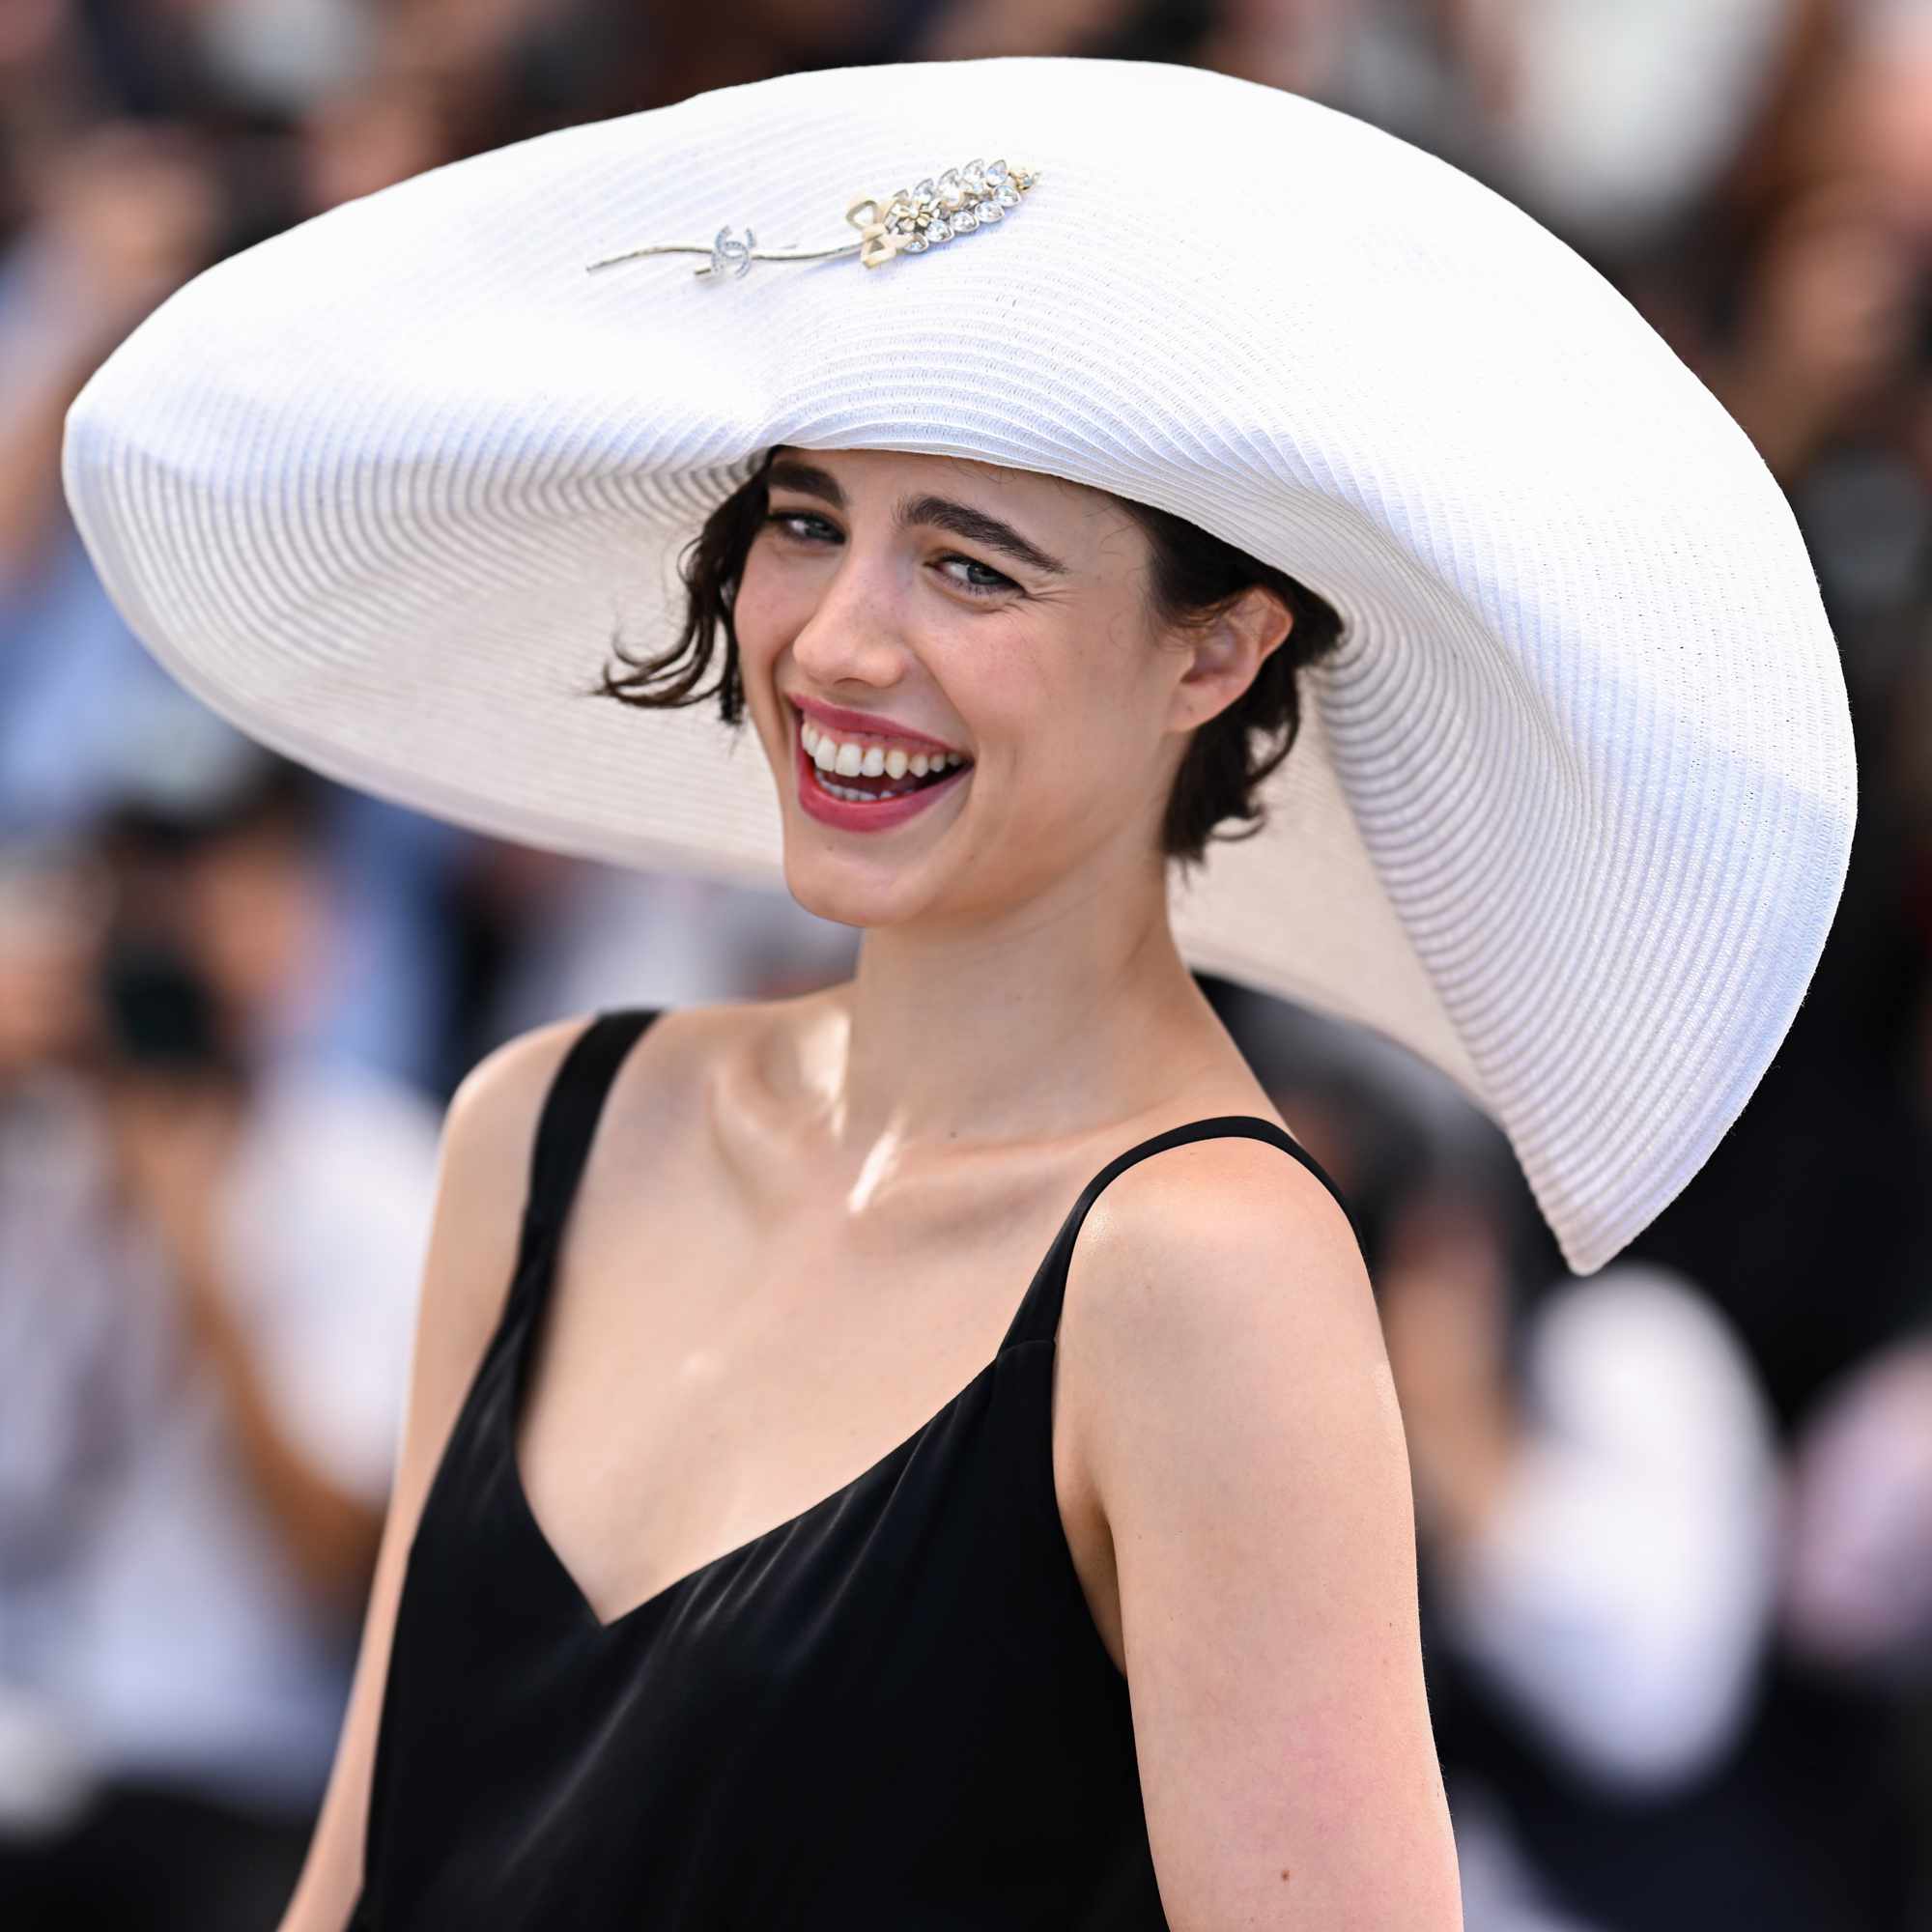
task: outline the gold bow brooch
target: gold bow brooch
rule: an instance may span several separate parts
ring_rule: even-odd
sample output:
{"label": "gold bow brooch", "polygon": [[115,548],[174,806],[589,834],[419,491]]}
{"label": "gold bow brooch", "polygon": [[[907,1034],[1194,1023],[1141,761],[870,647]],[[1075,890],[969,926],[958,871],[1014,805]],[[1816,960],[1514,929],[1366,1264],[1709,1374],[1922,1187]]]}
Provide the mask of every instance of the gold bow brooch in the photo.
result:
{"label": "gold bow brooch", "polygon": [[1007,161],[975,159],[934,178],[922,179],[911,190],[897,189],[882,207],[876,197],[862,198],[845,211],[845,219],[860,231],[860,241],[823,249],[760,250],[749,226],[740,240],[729,227],[721,228],[711,243],[657,243],[639,247],[587,264],[587,271],[656,253],[699,253],[710,258],[695,270],[696,276],[743,277],[753,260],[810,261],[856,254],[867,269],[880,268],[900,252],[916,254],[1004,219],[1039,179],[1038,172],[1007,165]]}

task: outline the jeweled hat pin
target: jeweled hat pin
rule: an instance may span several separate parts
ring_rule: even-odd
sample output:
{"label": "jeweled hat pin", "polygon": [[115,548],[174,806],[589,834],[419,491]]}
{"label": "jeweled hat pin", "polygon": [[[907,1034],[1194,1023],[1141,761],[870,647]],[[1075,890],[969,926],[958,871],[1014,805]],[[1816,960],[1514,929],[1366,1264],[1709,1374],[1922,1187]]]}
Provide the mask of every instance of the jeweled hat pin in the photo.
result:
{"label": "jeweled hat pin", "polygon": [[758,250],[749,225],[740,241],[728,225],[720,229],[711,243],[651,243],[586,264],[591,270],[653,254],[701,253],[711,258],[694,271],[695,275],[742,278],[753,260],[811,261],[856,254],[867,269],[882,267],[899,253],[918,253],[1003,220],[1039,178],[1037,173],[998,159],[975,158],[935,178],[922,179],[912,189],[896,189],[881,207],[878,197],[866,197],[847,207],[845,220],[861,231],[861,241],[819,249]]}

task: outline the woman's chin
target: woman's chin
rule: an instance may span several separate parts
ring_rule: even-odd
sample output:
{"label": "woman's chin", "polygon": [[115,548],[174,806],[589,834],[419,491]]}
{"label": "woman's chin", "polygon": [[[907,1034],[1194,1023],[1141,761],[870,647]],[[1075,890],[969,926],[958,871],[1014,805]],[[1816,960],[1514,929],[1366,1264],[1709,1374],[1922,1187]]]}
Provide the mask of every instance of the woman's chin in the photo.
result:
{"label": "woman's chin", "polygon": [[902,861],[896,867],[863,853],[796,850],[788,844],[783,867],[786,888],[799,906],[820,918],[856,928],[896,924],[914,916],[929,899],[929,883],[912,878]]}

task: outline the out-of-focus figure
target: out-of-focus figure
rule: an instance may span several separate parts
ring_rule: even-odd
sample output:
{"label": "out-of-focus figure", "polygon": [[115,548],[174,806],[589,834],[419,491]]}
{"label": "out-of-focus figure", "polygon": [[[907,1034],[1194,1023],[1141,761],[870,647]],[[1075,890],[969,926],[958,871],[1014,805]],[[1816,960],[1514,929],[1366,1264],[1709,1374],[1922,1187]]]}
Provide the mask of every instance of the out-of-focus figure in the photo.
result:
{"label": "out-of-focus figure", "polygon": [[84,870],[94,923],[67,929],[67,984],[89,994],[82,1011],[58,1007],[13,1052],[0,1098],[0,1452],[8,1505],[0,1528],[0,1737],[13,1747],[0,1776],[0,1922],[261,1927],[286,1903],[330,1759],[391,1470],[437,1154],[437,1110],[422,1096],[376,1074],[301,1050],[328,910],[315,860],[313,781],[258,754],[191,801],[181,773],[166,797],[123,804]]}
{"label": "out-of-focus figure", "polygon": [[1932,1682],[1932,1327],[1878,1353],[1839,1379],[1807,1421],[1797,1452],[1792,1530],[1784,1567],[1781,1610],[1791,1645],[1818,1664],[1859,1675],[1879,1684],[1922,1689]]}

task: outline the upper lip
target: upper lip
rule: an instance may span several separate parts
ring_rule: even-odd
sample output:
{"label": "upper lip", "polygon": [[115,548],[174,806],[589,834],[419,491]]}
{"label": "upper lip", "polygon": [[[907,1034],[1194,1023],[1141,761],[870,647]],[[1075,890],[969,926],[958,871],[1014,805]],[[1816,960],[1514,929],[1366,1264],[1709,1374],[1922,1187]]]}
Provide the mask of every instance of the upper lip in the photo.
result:
{"label": "upper lip", "polygon": [[793,694],[786,694],[794,707],[818,724],[834,730],[841,729],[895,739],[942,753],[956,753],[962,757],[969,755],[951,745],[928,734],[892,720]]}

